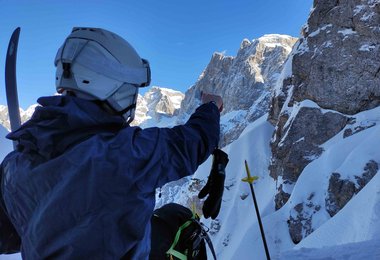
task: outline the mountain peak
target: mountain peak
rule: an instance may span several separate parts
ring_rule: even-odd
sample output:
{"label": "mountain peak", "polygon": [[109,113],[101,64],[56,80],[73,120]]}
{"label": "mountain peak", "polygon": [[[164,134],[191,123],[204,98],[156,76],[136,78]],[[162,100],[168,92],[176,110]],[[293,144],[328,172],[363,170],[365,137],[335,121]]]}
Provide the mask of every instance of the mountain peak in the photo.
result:
{"label": "mountain peak", "polygon": [[182,92],[167,88],[160,87],[156,86],[152,86],[143,96],[139,95],[137,102],[136,115],[133,125],[139,125],[143,127],[153,126],[154,125],[158,126],[163,118],[171,118],[176,115],[181,105],[182,100],[184,99],[184,95]]}
{"label": "mountain peak", "polygon": [[251,41],[249,39],[245,38],[245,40],[244,38],[240,45],[240,50],[245,48],[251,45]]}
{"label": "mountain peak", "polygon": [[268,109],[270,91],[274,86],[279,74],[282,70],[282,66],[297,39],[293,37],[285,35],[269,34],[252,41],[244,39],[236,56],[227,56],[223,53],[215,52],[206,68],[202,73],[195,85],[190,88],[187,92],[179,116],[181,124],[187,119],[184,115],[190,115],[199,103],[199,93],[202,91],[217,94],[223,96],[224,108],[222,115],[222,139],[221,147],[236,139],[248,124],[263,115]]}

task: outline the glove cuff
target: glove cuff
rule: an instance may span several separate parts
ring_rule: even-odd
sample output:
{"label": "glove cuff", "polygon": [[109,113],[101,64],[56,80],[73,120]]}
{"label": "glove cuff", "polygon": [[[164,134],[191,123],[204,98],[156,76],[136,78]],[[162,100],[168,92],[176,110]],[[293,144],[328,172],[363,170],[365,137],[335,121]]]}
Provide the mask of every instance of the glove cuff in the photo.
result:
{"label": "glove cuff", "polygon": [[218,172],[223,171],[223,175],[224,173],[224,171],[229,161],[228,156],[228,154],[221,150],[217,148],[216,148],[213,153],[214,158],[213,159],[212,169],[217,171]]}

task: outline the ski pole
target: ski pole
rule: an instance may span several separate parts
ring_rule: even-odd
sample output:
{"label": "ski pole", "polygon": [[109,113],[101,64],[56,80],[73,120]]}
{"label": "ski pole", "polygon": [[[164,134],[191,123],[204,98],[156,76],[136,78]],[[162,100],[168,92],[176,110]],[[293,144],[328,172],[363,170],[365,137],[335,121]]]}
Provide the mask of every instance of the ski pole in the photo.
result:
{"label": "ski pole", "polygon": [[253,182],[259,178],[256,176],[251,176],[247,161],[245,159],[245,166],[247,174],[247,177],[242,179],[242,181],[249,183],[250,188],[254,203],[256,213],[259,225],[263,243],[264,245],[267,260],[270,260],[270,256],[266,241],[263,226],[261,220],[260,214],[255,195],[253,187]]}

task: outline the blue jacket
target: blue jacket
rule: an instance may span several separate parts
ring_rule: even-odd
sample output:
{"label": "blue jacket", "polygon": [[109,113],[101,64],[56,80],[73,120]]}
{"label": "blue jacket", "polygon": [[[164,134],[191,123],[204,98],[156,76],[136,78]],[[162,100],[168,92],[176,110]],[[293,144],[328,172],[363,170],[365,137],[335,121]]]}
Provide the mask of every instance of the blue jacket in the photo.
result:
{"label": "blue jacket", "polygon": [[121,116],[111,116],[93,102],[67,96],[41,97],[38,102],[43,106],[37,108],[31,119],[18,130],[8,135],[8,138],[19,142],[18,149],[6,156],[0,169],[2,180],[0,202],[0,253],[10,252],[17,247],[21,237],[21,256],[26,259],[118,259],[124,256],[129,259],[148,259],[150,247],[150,220],[155,202],[155,189],[169,182],[193,174],[199,165],[207,159],[219,142],[219,112],[216,106],[211,103],[200,106],[185,125],[168,128],[143,128],[127,126]]}

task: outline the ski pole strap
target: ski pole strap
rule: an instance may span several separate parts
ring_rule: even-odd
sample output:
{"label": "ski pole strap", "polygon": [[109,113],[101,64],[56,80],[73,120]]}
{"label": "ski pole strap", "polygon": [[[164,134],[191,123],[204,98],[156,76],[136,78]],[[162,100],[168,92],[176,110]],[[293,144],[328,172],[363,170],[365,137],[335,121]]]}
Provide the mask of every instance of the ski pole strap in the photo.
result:
{"label": "ski pole strap", "polygon": [[180,226],[176,234],[173,242],[171,246],[167,252],[165,252],[169,255],[172,255],[180,259],[181,260],[187,260],[187,256],[184,254],[174,249],[174,248],[177,244],[179,240],[182,230],[183,230],[189,226],[194,221],[190,220],[189,220],[184,223],[184,224]]}
{"label": "ski pole strap", "polygon": [[201,235],[203,240],[204,238],[214,258],[214,260],[217,260],[216,256],[216,252],[215,251],[211,240],[209,236],[208,235],[207,231],[203,228],[204,226],[201,222],[196,219],[193,219],[193,221],[197,223],[200,226],[201,230]]}

